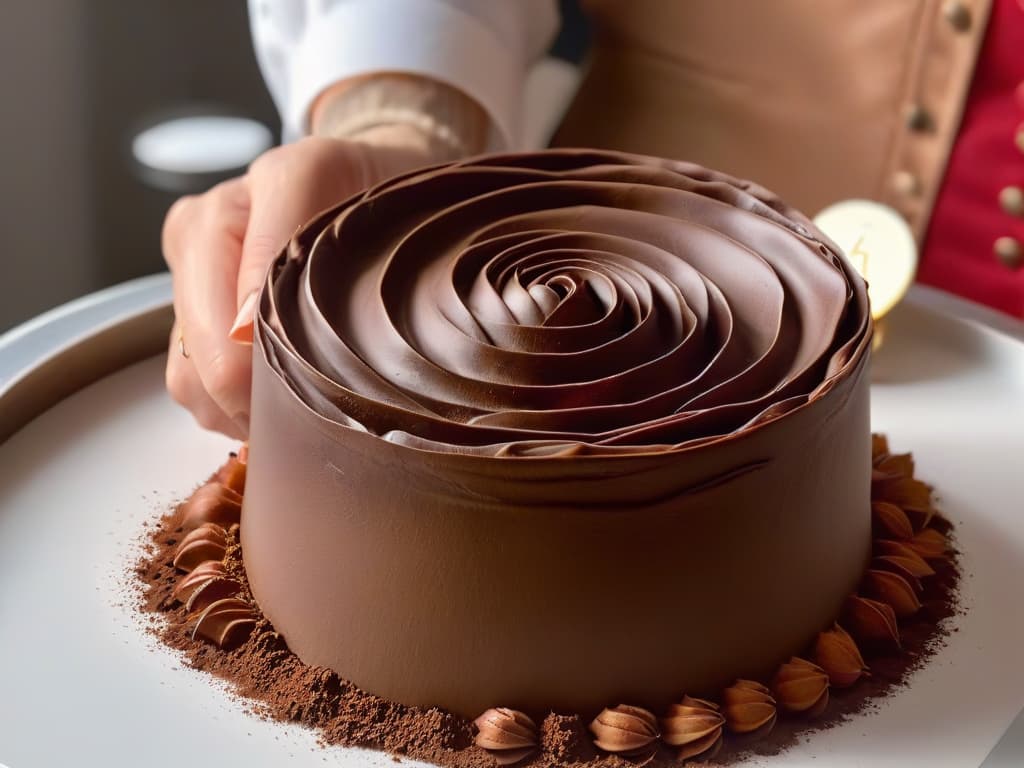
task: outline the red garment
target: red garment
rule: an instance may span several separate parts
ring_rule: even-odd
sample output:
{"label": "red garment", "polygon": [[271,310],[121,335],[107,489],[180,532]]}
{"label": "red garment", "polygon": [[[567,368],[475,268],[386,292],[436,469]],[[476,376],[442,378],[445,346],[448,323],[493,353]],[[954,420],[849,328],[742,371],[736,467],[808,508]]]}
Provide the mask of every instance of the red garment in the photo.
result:
{"label": "red garment", "polygon": [[996,258],[992,248],[998,237],[1009,236],[1024,244],[1024,218],[1005,212],[999,205],[999,192],[1007,186],[1024,187],[1024,152],[1015,142],[1017,131],[1024,131],[1024,0],[995,0],[959,131],[935,205],[924,244],[918,280],[1019,317],[1024,317],[1024,269],[1007,267]]}

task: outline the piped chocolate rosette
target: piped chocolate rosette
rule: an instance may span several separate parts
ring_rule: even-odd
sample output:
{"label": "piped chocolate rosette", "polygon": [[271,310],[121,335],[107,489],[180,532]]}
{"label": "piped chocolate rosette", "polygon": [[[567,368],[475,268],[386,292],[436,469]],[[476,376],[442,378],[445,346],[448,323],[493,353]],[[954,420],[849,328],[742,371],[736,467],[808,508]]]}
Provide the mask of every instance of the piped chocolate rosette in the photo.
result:
{"label": "piped chocolate rosette", "polygon": [[[871,465],[867,364],[872,329],[864,283],[837,250],[808,220],[756,185],[686,163],[604,152],[552,151],[474,159],[393,179],[327,211],[299,232],[268,274],[257,317],[249,465],[240,539],[253,598],[293,650],[307,663],[326,666],[369,692],[410,705],[440,706],[469,718],[498,705],[513,711],[597,713],[622,701],[660,713],[686,693],[699,703],[741,680],[767,680],[835,621],[860,583],[871,556]],[[736,704],[757,704],[760,690],[740,688]]]}

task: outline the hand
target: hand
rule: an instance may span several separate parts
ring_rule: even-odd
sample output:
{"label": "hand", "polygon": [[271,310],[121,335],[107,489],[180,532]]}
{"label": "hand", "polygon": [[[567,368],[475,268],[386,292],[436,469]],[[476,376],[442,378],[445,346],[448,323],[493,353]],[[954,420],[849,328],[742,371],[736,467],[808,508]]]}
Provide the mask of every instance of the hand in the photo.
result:
{"label": "hand", "polygon": [[171,335],[165,383],[173,399],[190,410],[201,426],[241,439],[247,438],[250,396],[252,320],[258,293],[268,268],[297,228],[326,208],[379,181],[433,161],[428,144],[412,127],[390,126],[355,141],[315,136],[268,151],[254,162],[246,175],[220,184],[204,194],[179,199],[168,212],[163,228],[162,249],[173,279],[175,323]]}

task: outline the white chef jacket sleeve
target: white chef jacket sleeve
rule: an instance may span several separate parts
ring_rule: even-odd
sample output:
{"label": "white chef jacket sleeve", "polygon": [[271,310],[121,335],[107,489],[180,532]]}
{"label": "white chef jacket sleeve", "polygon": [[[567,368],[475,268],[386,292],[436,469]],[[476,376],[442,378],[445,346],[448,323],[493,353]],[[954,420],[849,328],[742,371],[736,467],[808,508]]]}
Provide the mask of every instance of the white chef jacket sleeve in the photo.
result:
{"label": "white chef jacket sleeve", "polygon": [[317,96],[330,85],[351,77],[377,72],[425,75],[460,90],[483,108],[491,120],[488,150],[519,148],[524,83],[527,70],[548,48],[559,23],[555,0],[249,0],[250,21],[258,62],[282,119],[285,142],[309,133],[310,110]]}

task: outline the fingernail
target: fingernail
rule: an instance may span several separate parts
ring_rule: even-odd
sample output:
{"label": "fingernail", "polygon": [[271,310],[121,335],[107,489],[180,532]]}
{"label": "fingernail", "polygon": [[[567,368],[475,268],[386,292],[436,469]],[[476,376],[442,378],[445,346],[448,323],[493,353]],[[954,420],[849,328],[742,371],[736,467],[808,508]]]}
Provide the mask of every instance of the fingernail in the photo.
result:
{"label": "fingernail", "polygon": [[233,341],[244,344],[253,344],[254,310],[258,295],[257,291],[252,291],[245,299],[241,306],[227,337]]}

